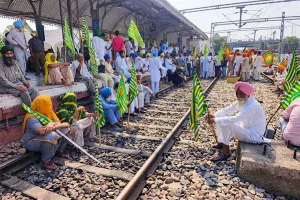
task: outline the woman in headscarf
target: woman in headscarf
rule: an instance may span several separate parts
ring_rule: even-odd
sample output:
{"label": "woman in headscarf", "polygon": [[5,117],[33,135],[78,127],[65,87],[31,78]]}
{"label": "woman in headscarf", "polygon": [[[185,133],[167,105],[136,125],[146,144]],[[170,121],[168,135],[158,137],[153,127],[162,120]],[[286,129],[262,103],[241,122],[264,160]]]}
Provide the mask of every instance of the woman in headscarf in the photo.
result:
{"label": "woman in headscarf", "polygon": [[45,58],[46,62],[45,63],[45,82],[44,80],[45,85],[48,84],[54,84],[59,85],[63,84],[66,85],[70,85],[75,84],[74,81],[74,79],[72,71],[70,67],[70,62],[60,63],[56,60],[56,57],[54,53],[48,53]]}
{"label": "woman in headscarf", "polygon": [[86,139],[87,140],[92,139],[92,140],[96,138],[95,135],[96,135],[95,128],[95,122],[94,117],[99,117],[99,114],[91,113],[86,112],[84,107],[80,106],[78,107],[75,93],[67,93],[62,97],[61,102],[58,108],[57,115],[61,122],[66,122],[70,124],[71,126],[71,133],[67,136],[71,139],[77,144],[80,146],[84,146],[85,137]]}
{"label": "woman in headscarf", "polygon": [[63,152],[67,144],[67,140],[61,137],[55,130],[59,130],[65,134],[69,129],[65,129],[70,127],[69,123],[61,123],[56,115],[52,109],[52,102],[50,96],[43,95],[37,97],[33,102],[29,108],[34,111],[45,116],[51,120],[52,122],[45,126],[43,126],[36,115],[31,114],[27,113],[24,119],[22,127],[24,134],[22,140],[23,144],[27,150],[37,152],[41,152],[41,158],[43,163],[43,167],[54,170],[58,167],[50,160],[56,155],[60,157],[68,159],[69,155]]}

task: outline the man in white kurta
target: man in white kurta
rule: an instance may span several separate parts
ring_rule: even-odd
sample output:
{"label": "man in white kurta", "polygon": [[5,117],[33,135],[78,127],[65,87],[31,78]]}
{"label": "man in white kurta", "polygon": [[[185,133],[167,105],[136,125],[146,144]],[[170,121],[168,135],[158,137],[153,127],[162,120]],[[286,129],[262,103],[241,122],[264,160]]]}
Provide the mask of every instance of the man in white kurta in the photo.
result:
{"label": "man in white kurta", "polygon": [[253,57],[254,61],[253,66],[253,76],[254,80],[259,81],[260,79],[260,73],[262,72],[262,68],[263,58],[261,55],[261,51],[258,51],[257,55],[254,59]]}
{"label": "man in white kurta", "polygon": [[240,70],[241,63],[243,58],[241,54],[242,53],[237,52],[237,55],[234,61],[233,67],[234,69],[234,76],[239,76],[239,74],[238,74]]}
{"label": "man in white kurta", "polygon": [[153,52],[152,55],[154,57],[150,58],[149,64],[150,72],[151,82],[152,90],[155,94],[156,93],[159,91],[159,85],[161,76],[160,61],[158,57],[156,56],[158,56],[157,52]]}
{"label": "man in white kurta", "polygon": [[104,40],[104,39],[100,38],[103,37],[104,37],[104,35],[100,35],[102,36],[100,37],[98,36],[94,36],[92,40],[94,50],[95,50],[96,55],[98,59],[103,61],[104,64],[104,57],[106,50],[105,48],[106,44]]}
{"label": "man in white kurta", "polygon": [[226,160],[230,155],[229,143],[232,138],[245,142],[250,143],[259,143],[268,142],[263,136],[266,126],[266,119],[264,111],[260,103],[251,96],[254,90],[254,87],[248,83],[242,82],[237,82],[234,86],[236,93],[237,100],[229,106],[218,111],[214,115],[210,115],[212,120],[209,120],[209,122],[216,122],[216,132],[219,144],[213,147],[221,149],[221,150],[211,161],[219,161]]}
{"label": "man in white kurta", "polygon": [[[15,28],[10,31],[6,38],[6,39],[9,43],[11,45],[14,47],[14,53],[15,57],[18,62],[20,69],[23,75],[25,76],[26,67],[26,63],[28,58],[30,55],[30,54],[27,50],[29,47],[24,34],[23,29],[24,24],[23,20],[17,20],[19,21],[15,21],[14,24]],[[25,78],[26,80],[30,80],[26,77]]]}
{"label": "man in white kurta", "polygon": [[210,52],[208,56],[207,57],[207,58],[209,62],[210,63],[209,68],[208,74],[209,78],[213,78],[215,74],[214,73],[214,59],[211,52]]}

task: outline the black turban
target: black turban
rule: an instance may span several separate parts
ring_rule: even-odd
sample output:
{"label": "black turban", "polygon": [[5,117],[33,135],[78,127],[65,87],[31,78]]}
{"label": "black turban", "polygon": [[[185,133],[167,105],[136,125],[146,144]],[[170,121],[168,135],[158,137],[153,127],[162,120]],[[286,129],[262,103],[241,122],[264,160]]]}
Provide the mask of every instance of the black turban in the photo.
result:
{"label": "black turban", "polygon": [[5,45],[7,46],[3,46],[1,49],[1,54],[3,55],[9,51],[14,52],[14,47],[10,45]]}

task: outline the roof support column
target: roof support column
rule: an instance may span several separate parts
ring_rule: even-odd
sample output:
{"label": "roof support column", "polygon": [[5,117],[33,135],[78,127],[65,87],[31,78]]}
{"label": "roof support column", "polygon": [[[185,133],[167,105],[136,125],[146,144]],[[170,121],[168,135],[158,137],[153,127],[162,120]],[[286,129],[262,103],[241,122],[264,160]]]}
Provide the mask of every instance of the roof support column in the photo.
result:
{"label": "roof support column", "polygon": [[[99,0],[93,1],[94,0],[89,0],[90,4],[90,11],[92,19],[92,24],[93,36],[99,35],[97,36],[99,36],[101,32],[101,23],[99,11],[101,3]],[[95,9],[94,6],[95,2],[96,4]]]}
{"label": "roof support column", "polygon": [[29,2],[33,10],[34,20],[35,18],[36,30],[37,30],[39,39],[42,39],[40,40],[45,41],[44,26],[42,24],[42,18],[41,16],[42,12],[42,8],[43,0],[37,1],[29,0]]}

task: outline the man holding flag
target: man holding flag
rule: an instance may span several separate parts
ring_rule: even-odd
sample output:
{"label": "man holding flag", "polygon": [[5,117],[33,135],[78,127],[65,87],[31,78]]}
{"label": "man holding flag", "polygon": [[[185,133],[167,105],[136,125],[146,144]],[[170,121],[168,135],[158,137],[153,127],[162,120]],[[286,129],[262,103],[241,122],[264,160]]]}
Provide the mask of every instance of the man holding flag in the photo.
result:
{"label": "man holding flag", "polygon": [[[207,118],[209,123],[216,123],[216,133],[218,140],[218,145],[212,147],[221,149],[219,153],[212,158],[212,161],[221,161],[225,160],[231,156],[229,145],[231,138],[234,138],[240,141],[251,143],[259,143],[268,142],[263,136],[266,126],[266,118],[263,109],[257,100],[256,100],[251,96],[254,91],[254,87],[248,83],[242,82],[237,82],[234,86],[235,91],[237,100],[229,106],[218,111],[214,115],[209,113]],[[238,113],[234,115],[234,113]]]}

